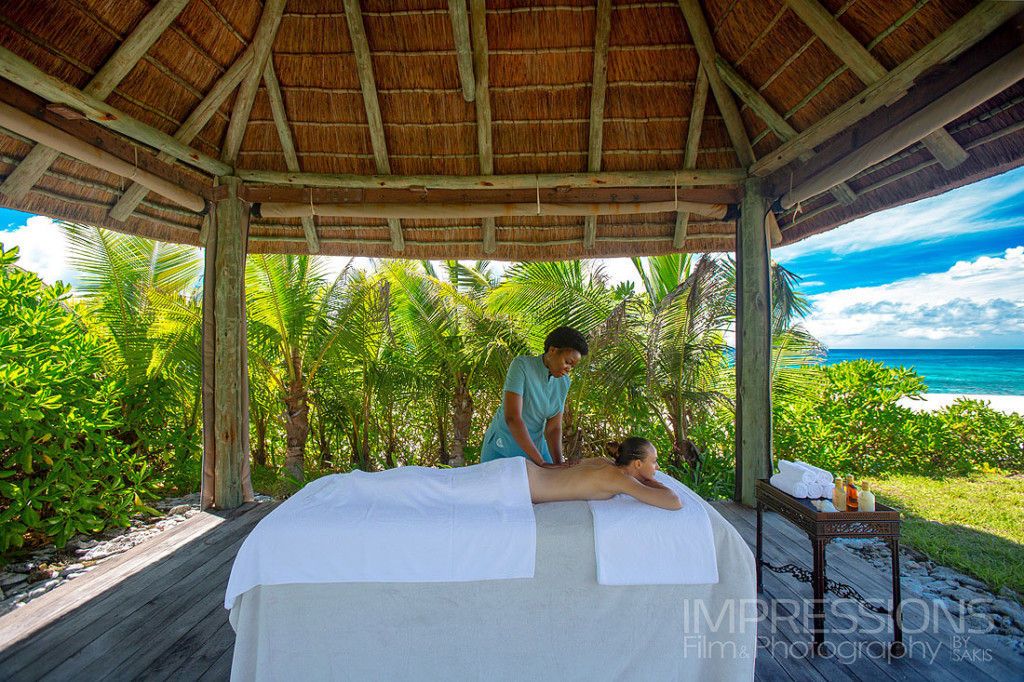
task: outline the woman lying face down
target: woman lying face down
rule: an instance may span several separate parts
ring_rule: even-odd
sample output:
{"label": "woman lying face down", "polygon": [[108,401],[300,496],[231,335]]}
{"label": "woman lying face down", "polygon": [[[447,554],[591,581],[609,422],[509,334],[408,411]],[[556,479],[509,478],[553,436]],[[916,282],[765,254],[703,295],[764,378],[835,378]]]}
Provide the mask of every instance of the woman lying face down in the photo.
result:
{"label": "woman lying face down", "polygon": [[682,505],[675,493],[654,479],[654,474],[658,467],[656,449],[647,439],[631,437],[609,448],[609,454],[614,455],[614,460],[602,457],[583,460],[575,465],[563,468],[542,468],[530,461],[526,462],[531,498],[534,503],[575,500],[605,500],[619,494],[626,494],[648,504],[670,510],[680,509]]}

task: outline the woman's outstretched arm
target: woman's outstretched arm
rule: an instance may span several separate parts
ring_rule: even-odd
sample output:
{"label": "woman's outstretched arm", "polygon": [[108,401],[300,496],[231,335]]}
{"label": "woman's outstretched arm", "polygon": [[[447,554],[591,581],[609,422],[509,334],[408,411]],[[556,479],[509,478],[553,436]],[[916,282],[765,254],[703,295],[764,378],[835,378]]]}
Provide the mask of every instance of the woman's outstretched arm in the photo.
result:
{"label": "woman's outstretched arm", "polygon": [[621,492],[632,496],[640,501],[663,509],[672,510],[681,509],[682,505],[680,500],[674,492],[659,482],[652,480],[641,482],[631,477],[622,476],[624,488]]}

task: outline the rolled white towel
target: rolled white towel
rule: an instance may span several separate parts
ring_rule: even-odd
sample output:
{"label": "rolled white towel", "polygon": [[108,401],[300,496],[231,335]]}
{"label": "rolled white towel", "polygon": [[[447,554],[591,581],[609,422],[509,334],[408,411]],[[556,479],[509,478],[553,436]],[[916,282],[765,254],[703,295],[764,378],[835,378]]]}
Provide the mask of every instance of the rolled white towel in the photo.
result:
{"label": "rolled white towel", "polygon": [[823,490],[823,486],[819,483],[813,483],[807,484],[808,498],[814,499],[818,499],[824,497]]}
{"label": "rolled white towel", "polygon": [[833,497],[835,484],[831,482],[826,485],[822,485],[823,491],[822,497],[832,499]]}
{"label": "rolled white towel", "polygon": [[807,485],[801,481],[788,476],[784,474],[775,474],[769,479],[772,486],[797,498],[805,498],[808,496]]}
{"label": "rolled white towel", "polygon": [[816,482],[817,477],[815,473],[801,466],[797,463],[784,460],[779,460],[779,473],[784,474],[792,478],[800,481],[806,484],[810,484]]}
{"label": "rolled white towel", "polygon": [[823,485],[833,483],[834,479],[831,473],[825,470],[801,461],[797,461],[795,464],[802,467],[811,472],[814,476],[814,482],[820,483]]}

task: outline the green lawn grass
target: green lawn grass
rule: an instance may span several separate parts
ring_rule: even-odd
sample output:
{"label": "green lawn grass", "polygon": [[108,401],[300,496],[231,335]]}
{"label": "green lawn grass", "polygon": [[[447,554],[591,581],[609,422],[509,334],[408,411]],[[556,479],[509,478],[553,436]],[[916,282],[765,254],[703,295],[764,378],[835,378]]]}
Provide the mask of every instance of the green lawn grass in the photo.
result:
{"label": "green lawn grass", "polygon": [[1024,595],[1024,476],[987,473],[973,473],[967,476],[935,476],[896,474],[870,479],[879,501],[902,511],[904,516],[902,530],[904,542],[922,552],[937,563],[951,567],[984,581],[995,591],[1005,585]]}

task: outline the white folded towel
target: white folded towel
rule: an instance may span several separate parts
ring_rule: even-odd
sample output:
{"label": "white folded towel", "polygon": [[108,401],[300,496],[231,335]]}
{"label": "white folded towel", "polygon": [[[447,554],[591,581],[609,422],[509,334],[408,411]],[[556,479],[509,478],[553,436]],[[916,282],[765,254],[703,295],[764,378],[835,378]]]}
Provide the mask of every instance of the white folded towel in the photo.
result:
{"label": "white folded towel", "polygon": [[655,479],[675,492],[682,502],[681,510],[666,510],[643,503],[627,495],[619,495],[607,500],[589,501],[594,523],[595,547],[598,583],[604,585],[716,584],[719,580],[716,551],[710,519],[699,497],[685,485],[660,472],[656,472]]}
{"label": "white folded towel", "polygon": [[818,499],[824,497],[823,490],[823,486],[818,482],[807,484],[808,498],[814,499]]}
{"label": "white folded towel", "polygon": [[832,474],[825,470],[801,461],[797,461],[795,464],[806,469],[814,474],[815,478],[814,482],[820,483],[823,485],[835,482]]}
{"label": "white folded towel", "polygon": [[793,477],[781,473],[775,474],[770,478],[770,484],[780,490],[797,498],[808,498],[807,484]]}
{"label": "white folded towel", "polygon": [[803,466],[798,462],[792,462],[784,460],[778,461],[779,469],[779,473],[807,484],[815,483],[817,479],[816,474]]}
{"label": "white folded towel", "polygon": [[453,582],[534,577],[536,548],[536,525],[524,458],[513,457],[467,467],[441,470],[410,466],[374,473],[357,472],[326,476],[310,483],[267,515],[246,538],[235,558],[225,596],[225,608],[230,609],[237,596],[258,585],[351,582]]}

